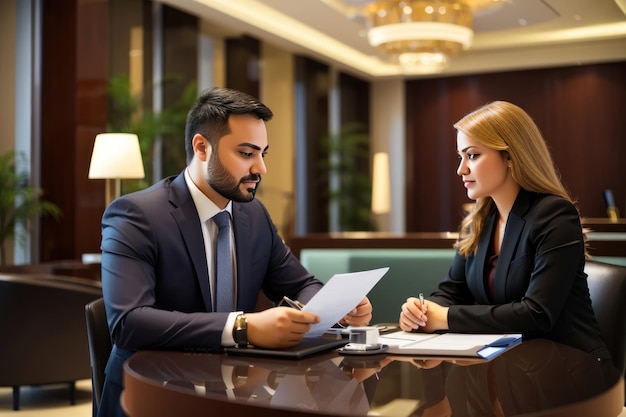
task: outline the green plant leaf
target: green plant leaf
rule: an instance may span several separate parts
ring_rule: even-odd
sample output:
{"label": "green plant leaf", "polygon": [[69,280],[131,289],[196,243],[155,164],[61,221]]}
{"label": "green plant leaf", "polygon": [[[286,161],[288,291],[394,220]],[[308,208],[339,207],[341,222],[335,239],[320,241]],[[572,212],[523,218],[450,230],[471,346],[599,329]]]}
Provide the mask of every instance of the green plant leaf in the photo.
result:
{"label": "green plant leaf", "polygon": [[26,236],[22,234],[16,234],[16,224],[23,224],[27,232],[30,221],[42,216],[50,216],[57,219],[62,215],[59,207],[52,203],[41,199],[42,190],[37,187],[30,185],[28,174],[19,168],[26,165],[26,157],[21,153],[12,150],[0,155],[0,265],[6,264],[5,254],[5,247],[7,240],[13,237],[18,244],[24,243]]}
{"label": "green plant leaf", "polygon": [[[329,200],[336,203],[339,208],[339,226],[342,231],[363,231],[372,230],[374,225],[371,216],[371,181],[367,169],[362,169],[369,166],[370,151],[369,146],[369,136],[366,128],[362,124],[354,122],[345,124],[338,133],[324,137],[320,143],[320,148],[325,156],[318,164],[320,183],[324,188],[320,193],[321,196],[328,196]],[[330,181],[332,177],[339,177],[339,189],[330,189]]]}

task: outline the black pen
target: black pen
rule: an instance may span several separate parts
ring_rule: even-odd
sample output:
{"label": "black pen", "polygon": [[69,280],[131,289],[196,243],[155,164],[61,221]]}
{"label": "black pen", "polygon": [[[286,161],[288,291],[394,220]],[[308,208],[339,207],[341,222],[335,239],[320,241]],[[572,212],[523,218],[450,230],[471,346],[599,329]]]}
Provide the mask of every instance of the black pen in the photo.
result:
{"label": "black pen", "polygon": [[303,304],[298,301],[291,300],[289,297],[285,296],[283,297],[283,301],[291,307],[298,310],[303,310],[301,309],[305,306]]}

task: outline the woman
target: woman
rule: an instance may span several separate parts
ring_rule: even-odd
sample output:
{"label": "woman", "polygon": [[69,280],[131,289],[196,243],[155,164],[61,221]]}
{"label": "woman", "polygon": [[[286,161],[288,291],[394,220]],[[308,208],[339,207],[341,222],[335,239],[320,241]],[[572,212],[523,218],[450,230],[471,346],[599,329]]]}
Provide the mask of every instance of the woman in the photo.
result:
{"label": "woman", "polygon": [[531,118],[520,108],[508,102],[496,101],[479,108],[456,123],[459,162],[457,174],[461,177],[469,198],[477,202],[461,224],[459,240],[455,244],[457,252],[448,274],[421,309],[418,298],[410,297],[402,307],[399,323],[403,330],[446,331],[465,333],[522,333],[525,338],[539,337],[553,340],[593,354],[602,359],[610,359],[593,312],[585,275],[586,241],[577,209],[561,182],[541,133]]}

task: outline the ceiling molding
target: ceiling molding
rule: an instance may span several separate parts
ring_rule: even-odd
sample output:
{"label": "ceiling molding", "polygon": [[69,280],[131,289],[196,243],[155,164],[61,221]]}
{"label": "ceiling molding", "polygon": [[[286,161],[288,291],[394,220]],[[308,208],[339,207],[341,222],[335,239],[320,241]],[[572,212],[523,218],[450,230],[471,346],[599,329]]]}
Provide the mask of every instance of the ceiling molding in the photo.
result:
{"label": "ceiling molding", "polygon": [[[508,29],[477,31],[471,48],[452,60],[451,65],[442,73],[435,76],[494,71],[507,69],[570,65],[581,63],[626,60],[626,21],[620,8],[626,0],[548,0],[533,2],[526,0],[507,0],[506,6],[476,18],[476,27],[496,27],[506,25]],[[319,0],[294,1],[290,0],[157,0],[165,4],[188,11],[233,34],[248,34],[297,54],[307,55],[345,71],[369,79],[396,77],[409,78],[430,77],[406,70],[399,66],[384,61],[378,51],[367,44],[363,29],[358,23]]]}

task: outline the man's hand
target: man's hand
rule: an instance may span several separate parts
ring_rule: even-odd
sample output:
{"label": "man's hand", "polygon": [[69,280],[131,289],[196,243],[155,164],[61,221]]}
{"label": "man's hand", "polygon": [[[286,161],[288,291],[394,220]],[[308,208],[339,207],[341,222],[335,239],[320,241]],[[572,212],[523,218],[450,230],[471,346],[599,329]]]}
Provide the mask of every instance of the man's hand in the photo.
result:
{"label": "man's hand", "polygon": [[352,326],[364,326],[369,325],[372,317],[372,312],[373,308],[368,298],[366,297],[351,311],[342,319],[340,321],[341,324]]}
{"label": "man's hand", "polygon": [[268,348],[287,348],[298,345],[312,325],[320,322],[320,317],[316,314],[309,312],[305,312],[287,307],[275,307],[256,313],[246,313],[248,324],[247,334],[249,342],[256,346]]}

